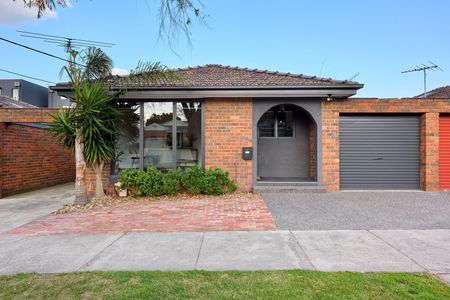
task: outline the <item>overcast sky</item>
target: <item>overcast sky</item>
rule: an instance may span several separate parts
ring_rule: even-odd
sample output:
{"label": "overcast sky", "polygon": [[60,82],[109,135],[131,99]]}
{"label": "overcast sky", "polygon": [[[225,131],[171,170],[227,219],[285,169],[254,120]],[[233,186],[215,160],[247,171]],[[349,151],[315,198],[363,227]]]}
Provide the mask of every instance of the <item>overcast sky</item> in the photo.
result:
{"label": "overcast sky", "polygon": [[[364,97],[407,97],[423,93],[423,73],[402,74],[400,72],[431,61],[440,66],[445,72],[428,72],[428,89],[450,84],[450,23],[447,18],[450,11],[450,0],[396,0],[360,1],[252,0],[229,0],[223,1],[203,0],[204,10],[209,16],[206,26],[193,23],[191,46],[184,39],[180,40],[174,54],[165,41],[158,41],[158,0],[129,0],[125,1],[85,0],[72,1],[71,8],[60,9],[40,20],[35,19],[36,11],[24,8],[22,0],[0,0],[0,36],[61,56],[65,56],[64,50],[52,44],[20,36],[15,30],[21,30],[115,43],[115,47],[103,49],[113,58],[115,67],[122,74],[135,67],[138,61],[159,61],[171,67],[180,67],[200,65],[211,63],[297,73],[342,79],[354,79],[366,85],[357,95]],[[0,41],[0,68],[56,82],[61,80],[59,74],[62,62],[17,47]],[[0,79],[19,77],[0,71]]]}

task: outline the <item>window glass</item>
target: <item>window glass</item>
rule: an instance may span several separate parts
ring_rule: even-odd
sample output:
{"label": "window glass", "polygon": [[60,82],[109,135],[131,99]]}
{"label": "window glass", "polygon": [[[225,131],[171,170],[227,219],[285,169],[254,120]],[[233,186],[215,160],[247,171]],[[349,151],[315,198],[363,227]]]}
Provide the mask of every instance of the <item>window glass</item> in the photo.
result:
{"label": "window glass", "polygon": [[121,121],[122,132],[118,142],[118,145],[116,155],[116,165],[117,171],[133,168],[138,169],[139,167],[139,130],[140,126],[139,121],[140,117],[139,106],[134,103],[128,103],[124,102],[118,104],[123,113]]}
{"label": "window glass", "polygon": [[201,129],[201,103],[197,102],[179,102],[176,107],[177,119],[177,148],[176,152],[177,162],[177,168],[185,169],[200,163],[200,159],[202,150]]}
{"label": "window glass", "polygon": [[268,111],[263,114],[263,115],[258,123],[258,131],[259,137],[275,137],[275,115],[273,111]]}
{"label": "window glass", "polygon": [[278,112],[277,113],[277,136],[280,137],[293,137],[293,112],[291,111],[280,111]]}
{"label": "window glass", "polygon": [[144,169],[148,166],[154,166],[162,171],[173,169],[172,135],[173,119],[173,102],[146,102],[144,105]]}
{"label": "window glass", "polygon": [[[185,169],[201,163],[202,151],[202,106],[201,102],[189,101],[177,102],[174,108],[174,102],[146,102],[142,104],[142,108],[138,105],[130,103],[117,103],[125,112],[124,125],[127,129],[123,131],[118,144],[116,170],[119,171],[126,169],[139,169],[143,164],[144,168],[154,166],[163,172],[177,168]],[[140,151],[143,148],[144,155],[141,162]],[[176,135],[173,139],[173,131],[175,125],[176,127]],[[173,120],[174,112],[176,117],[176,124]],[[143,111],[143,120],[139,119]],[[172,147],[174,142],[177,148]]]}

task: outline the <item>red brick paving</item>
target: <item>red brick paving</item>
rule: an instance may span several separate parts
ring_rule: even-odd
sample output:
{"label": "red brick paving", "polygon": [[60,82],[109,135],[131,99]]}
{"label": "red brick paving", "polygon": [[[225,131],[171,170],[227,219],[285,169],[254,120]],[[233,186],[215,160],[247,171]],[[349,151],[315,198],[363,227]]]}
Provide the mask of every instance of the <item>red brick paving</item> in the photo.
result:
{"label": "red brick paving", "polygon": [[201,197],[197,199],[167,200],[120,203],[110,207],[96,208],[83,212],[70,213],[46,216],[9,231],[8,234],[35,235],[60,234],[136,232],[147,231],[158,232],[203,231],[250,231],[275,230],[276,226],[262,197],[258,195],[246,194],[233,197]]}

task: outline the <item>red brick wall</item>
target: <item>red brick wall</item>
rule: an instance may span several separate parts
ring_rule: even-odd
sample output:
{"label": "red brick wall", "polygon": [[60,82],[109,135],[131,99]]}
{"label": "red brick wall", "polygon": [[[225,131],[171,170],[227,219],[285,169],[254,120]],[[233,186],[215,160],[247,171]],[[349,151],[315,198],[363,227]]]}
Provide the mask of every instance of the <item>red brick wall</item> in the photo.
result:
{"label": "red brick wall", "polygon": [[322,101],[322,146],[323,166],[322,164],[323,184],[328,191],[335,191],[339,190],[339,115],[342,113],[415,113],[422,114],[421,125],[422,130],[421,135],[421,147],[422,151],[421,158],[421,179],[422,189],[428,191],[433,191],[438,190],[438,168],[439,160],[438,156],[439,146],[439,127],[438,120],[439,112],[450,112],[450,99],[367,99],[355,99],[335,100],[330,102]]}
{"label": "red brick wall", "polygon": [[[115,195],[115,191],[114,187],[115,186],[110,184],[111,170],[111,166],[110,162],[106,162],[102,173],[103,188],[105,191],[107,195]],[[90,197],[94,195],[95,187],[95,174],[93,169],[91,166],[87,166],[85,172],[86,186],[87,192]]]}
{"label": "red brick wall", "polygon": [[252,191],[252,160],[242,160],[242,147],[252,147],[252,98],[239,98],[227,99],[211,98],[205,100],[204,116],[205,164],[205,168],[215,167],[219,167],[229,172],[231,178],[237,182],[240,190],[248,191]]}
{"label": "red brick wall", "polygon": [[53,114],[58,112],[58,109],[26,108],[0,108],[0,123],[3,122],[51,122],[52,118],[50,117],[49,112]]}
{"label": "red brick wall", "polygon": [[29,190],[37,189],[59,184],[73,181],[75,176],[75,170],[73,156],[71,152],[63,149],[60,145],[56,144],[55,140],[46,129],[34,128],[26,126],[7,123],[0,123],[0,147],[2,150],[0,153],[0,197],[9,195]]}
{"label": "red brick wall", "polygon": [[434,113],[424,113],[421,117],[421,186],[424,191],[439,191],[439,113],[432,112]]}
{"label": "red brick wall", "polygon": [[0,123],[0,198],[4,197],[3,196],[3,175],[2,177],[3,171],[3,164],[2,160],[5,144],[2,137],[5,135],[5,130],[6,124],[4,123]]}

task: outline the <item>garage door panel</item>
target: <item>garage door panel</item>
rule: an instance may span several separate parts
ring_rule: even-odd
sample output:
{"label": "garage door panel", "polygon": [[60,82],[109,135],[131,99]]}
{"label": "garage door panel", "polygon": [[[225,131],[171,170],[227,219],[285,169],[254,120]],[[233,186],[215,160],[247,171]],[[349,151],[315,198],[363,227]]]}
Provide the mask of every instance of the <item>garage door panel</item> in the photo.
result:
{"label": "garage door panel", "polygon": [[389,116],[371,115],[349,116],[340,117],[340,175],[341,189],[418,189],[420,185],[420,116],[393,115]]}
{"label": "garage door panel", "polygon": [[439,174],[440,188],[446,190],[450,190],[450,115],[441,115],[439,125]]}

